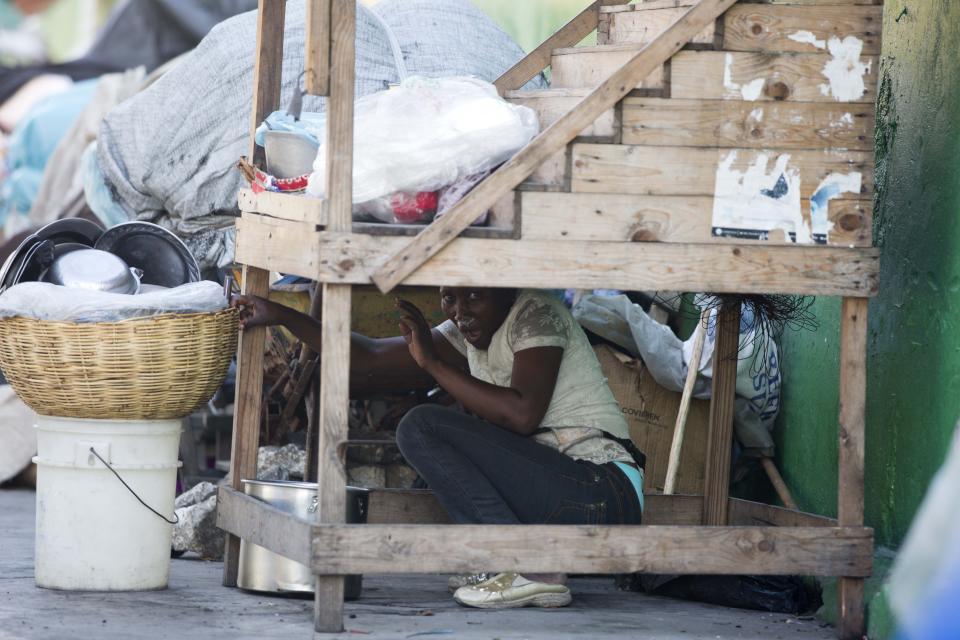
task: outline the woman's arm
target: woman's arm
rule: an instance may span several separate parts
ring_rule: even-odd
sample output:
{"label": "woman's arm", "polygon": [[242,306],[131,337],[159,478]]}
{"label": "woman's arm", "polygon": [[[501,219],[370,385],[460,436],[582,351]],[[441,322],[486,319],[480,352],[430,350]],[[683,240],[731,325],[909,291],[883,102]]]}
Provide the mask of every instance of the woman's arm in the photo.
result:
{"label": "woman's arm", "polygon": [[[430,389],[435,383],[430,374],[418,365],[411,356],[405,340],[401,337],[374,339],[355,333],[351,333],[351,351],[350,382],[351,392],[359,394],[402,392],[418,389]],[[242,328],[261,326],[282,325],[317,353],[321,350],[321,323],[307,315],[290,308],[259,297],[238,295],[234,296],[231,305],[241,309],[240,322]],[[438,356],[451,367],[465,369],[467,365],[466,360],[437,330],[431,330],[431,338]]]}
{"label": "woman's arm", "polygon": [[401,329],[412,359],[442,387],[475,415],[521,435],[530,435],[538,428],[549,406],[556,383],[563,354],[563,347],[536,347],[515,352],[510,387],[503,387],[478,380],[462,369],[449,365],[434,347],[429,325],[417,307],[407,301],[398,301],[401,318]]}

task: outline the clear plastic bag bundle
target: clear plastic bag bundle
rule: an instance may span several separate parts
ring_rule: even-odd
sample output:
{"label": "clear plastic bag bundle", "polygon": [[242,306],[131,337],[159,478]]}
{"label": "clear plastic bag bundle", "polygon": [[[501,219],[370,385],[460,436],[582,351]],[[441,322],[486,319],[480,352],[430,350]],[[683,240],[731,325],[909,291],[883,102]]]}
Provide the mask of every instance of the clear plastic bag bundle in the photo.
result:
{"label": "clear plastic bag bundle", "polygon": [[[524,146],[539,132],[538,118],[532,109],[503,101],[492,84],[474,78],[456,77],[434,79],[410,77],[397,87],[362,98],[356,102],[355,123],[353,185],[353,200],[362,211],[367,203],[393,198],[394,194],[415,194],[436,192],[467,176],[488,171],[503,163]],[[306,193],[318,197],[325,195],[326,151],[323,143],[318,152]],[[383,202],[370,207],[384,211]]]}

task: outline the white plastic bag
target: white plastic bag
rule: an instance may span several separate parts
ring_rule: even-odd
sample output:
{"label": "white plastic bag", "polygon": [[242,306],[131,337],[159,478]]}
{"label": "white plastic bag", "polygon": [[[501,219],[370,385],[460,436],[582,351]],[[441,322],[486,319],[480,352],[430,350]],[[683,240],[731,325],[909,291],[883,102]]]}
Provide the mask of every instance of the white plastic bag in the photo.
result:
{"label": "white plastic bag", "polygon": [[100,322],[111,322],[166,313],[190,313],[213,312],[226,308],[227,303],[222,286],[212,281],[202,281],[136,295],[121,294],[72,288],[41,282],[25,282],[9,288],[0,297],[0,318],[19,316],[49,321],[62,321],[83,323]]}
{"label": "white plastic bag", "polygon": [[[431,79],[416,76],[407,79],[400,86],[361,98],[356,102],[354,136],[353,202],[365,203],[400,192],[414,193],[435,191],[452,184],[462,177],[490,170],[502,163],[527,144],[540,131],[536,113],[529,108],[508,103],[501,98],[492,84],[468,76]],[[315,197],[324,197],[326,166],[326,148],[321,143],[306,192]]]}

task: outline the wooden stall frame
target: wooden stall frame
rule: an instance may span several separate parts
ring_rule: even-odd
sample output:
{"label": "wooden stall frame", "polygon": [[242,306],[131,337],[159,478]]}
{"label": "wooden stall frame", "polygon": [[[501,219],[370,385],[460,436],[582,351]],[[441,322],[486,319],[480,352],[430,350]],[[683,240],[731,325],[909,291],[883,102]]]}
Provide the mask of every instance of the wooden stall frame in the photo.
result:
{"label": "wooden stall frame", "polygon": [[[641,248],[630,242],[524,240],[519,228],[510,239],[489,234],[473,239],[458,237],[476,216],[512,192],[540,163],[566,147],[585,128],[631,93],[632,88],[722,16],[738,0],[702,0],[689,7],[667,28],[438,221],[412,239],[373,237],[351,223],[355,0],[312,0],[308,21],[307,88],[328,96],[327,185],[325,200],[242,192],[237,255],[244,257],[244,291],[265,295],[269,268],[311,275],[322,284],[322,342],[318,468],[320,505],[317,523],[300,520],[242,493],[241,480],[255,475],[261,399],[264,329],[246,330],[240,344],[230,486],[220,488],[217,522],[228,534],[223,584],[235,587],[240,538],[311,566],[316,574],[315,632],[342,631],[343,575],[365,572],[385,573],[444,572],[507,569],[525,571],[801,574],[840,577],[840,637],[859,638],[863,629],[863,582],[872,570],[873,531],[863,526],[863,463],[867,298],[877,293],[878,251],[868,247],[797,248],[740,244],[647,243]],[[842,296],[839,487],[837,520],[727,496],[739,309],[720,310],[717,353],[732,352],[715,367],[705,496],[648,495],[643,526],[497,526],[451,525],[430,492],[390,490],[372,491],[367,525],[344,525],[345,469],[341,446],[346,440],[351,285],[373,282],[386,291],[398,284],[499,286],[586,287],[667,282],[670,289],[746,293],[788,293]],[[279,105],[284,13],[284,0],[259,0],[252,127]],[[495,83],[501,93],[517,89],[549,64],[552,50],[575,45],[598,25],[599,9],[621,0],[596,1]],[[509,263],[511,277],[504,280],[500,268]],[[568,255],[575,245],[582,255]]]}

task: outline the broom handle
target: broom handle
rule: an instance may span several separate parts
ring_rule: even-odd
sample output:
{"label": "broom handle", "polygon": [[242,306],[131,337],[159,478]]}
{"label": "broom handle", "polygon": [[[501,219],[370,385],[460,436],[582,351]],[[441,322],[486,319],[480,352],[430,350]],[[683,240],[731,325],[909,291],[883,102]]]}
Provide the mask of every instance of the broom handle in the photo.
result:
{"label": "broom handle", "polygon": [[706,332],[705,324],[708,317],[708,310],[704,310],[701,314],[694,333],[693,351],[689,365],[674,431],[670,452],[664,488],[664,495],[670,495],[674,493],[679,466],[680,457],[686,423],[699,367],[705,340]]}

